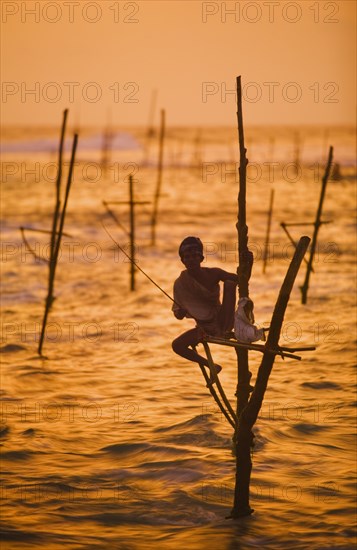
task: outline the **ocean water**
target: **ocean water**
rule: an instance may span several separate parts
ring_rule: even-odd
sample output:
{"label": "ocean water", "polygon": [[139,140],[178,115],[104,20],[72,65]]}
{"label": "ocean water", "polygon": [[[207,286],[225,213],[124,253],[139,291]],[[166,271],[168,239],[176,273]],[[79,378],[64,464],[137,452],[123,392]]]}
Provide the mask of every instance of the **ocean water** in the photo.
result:
{"label": "ocean water", "polygon": [[[2,476],[1,491],[3,548],[90,549],[193,549],[351,549],[355,547],[355,406],[356,402],[355,279],[355,186],[354,133],[352,128],[275,128],[247,128],[246,137],[249,159],[247,209],[250,245],[255,257],[250,289],[258,325],[267,327],[293,250],[279,223],[314,222],[329,145],[333,145],[342,178],[328,182],[321,225],[307,305],[302,305],[299,287],[305,278],[306,264],[302,264],[286,311],[280,343],[284,345],[316,345],[316,351],[301,352],[302,361],[276,359],[255,431],[251,488],[253,515],[234,521],[227,519],[233,503],[235,461],[232,451],[232,430],[211,397],[198,367],[173,354],[170,341],[193,325],[191,320],[178,321],[172,316],[171,303],[142,273],[136,271],[136,291],[130,292],[130,263],[109,237],[102,226],[128,251],[128,235],[111,219],[102,202],[123,202],[110,207],[128,230],[128,174],[134,174],[136,200],[151,203],[136,206],[136,262],[170,295],[174,281],[183,268],[177,254],[179,242],[190,233],[201,237],[205,250],[204,266],[237,270],[237,178],[233,171],[238,158],[235,128],[168,128],[156,244],[150,245],[152,200],[157,178],[157,135],[148,140],[143,129],[126,129],[111,153],[106,170],[100,163],[102,155],[94,129],[81,130],[79,141],[85,144],[78,152],[55,283],[55,301],[49,317],[42,359],[36,354],[47,289],[49,235],[26,230],[25,235],[37,258],[26,249],[19,228],[50,229],[55,197],[54,182],[58,129],[9,129],[2,167],[2,293],[1,396]],[[235,409],[237,366],[233,350],[212,345],[213,358],[224,367],[219,379]],[[263,275],[263,257],[268,208],[271,188],[275,193],[267,268]],[[312,234],[312,225],[289,227],[294,239]],[[250,368],[254,381],[262,355],[250,351]]]}

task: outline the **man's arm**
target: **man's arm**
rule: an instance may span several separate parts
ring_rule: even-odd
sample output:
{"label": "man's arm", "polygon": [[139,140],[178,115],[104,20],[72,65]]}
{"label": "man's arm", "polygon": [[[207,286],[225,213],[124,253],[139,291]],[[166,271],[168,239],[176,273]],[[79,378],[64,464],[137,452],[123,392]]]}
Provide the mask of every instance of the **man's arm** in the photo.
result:
{"label": "man's arm", "polygon": [[173,293],[174,298],[174,302],[172,308],[174,315],[178,320],[182,320],[183,318],[187,316],[188,312],[182,307],[180,305],[177,300],[178,300],[177,293],[177,279],[174,284]]}
{"label": "man's arm", "polygon": [[177,319],[182,320],[187,314],[186,310],[182,309],[183,308],[178,308],[173,310],[174,315]]}
{"label": "man's arm", "polygon": [[239,282],[239,278],[237,274],[238,273],[234,273],[228,272],[220,268],[212,268],[215,270],[215,274],[217,277],[217,282],[222,281],[226,281],[228,280],[233,281],[237,283]]}
{"label": "man's arm", "polygon": [[246,262],[245,267],[247,270],[243,271],[240,265],[238,269],[238,273],[231,273],[219,268],[213,268],[217,277],[217,281],[225,281],[230,280],[235,281],[238,285],[241,278],[245,278],[249,280],[251,273],[254,259],[252,251],[247,250],[246,254],[247,254]]}

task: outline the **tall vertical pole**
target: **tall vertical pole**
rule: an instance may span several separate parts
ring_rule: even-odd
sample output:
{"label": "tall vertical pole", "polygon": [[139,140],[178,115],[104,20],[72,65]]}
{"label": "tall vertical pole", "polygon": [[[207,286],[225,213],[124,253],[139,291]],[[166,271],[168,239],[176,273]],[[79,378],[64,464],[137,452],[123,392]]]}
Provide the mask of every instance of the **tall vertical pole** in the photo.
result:
{"label": "tall vertical pole", "polygon": [[[130,212],[130,256],[134,261],[135,251],[135,222],[134,201],[133,178],[131,174],[129,177],[129,190]],[[130,290],[133,291],[135,290],[135,265],[132,260],[130,263]]]}
{"label": "tall vertical pole", "polygon": [[251,452],[251,445],[253,437],[252,429],[260,411],[270,375],[276,355],[268,351],[278,348],[280,335],[285,313],[296,276],[310,241],[309,237],[301,237],[294,254],[283,283],[276,303],[271,321],[266,347],[261,364],[259,368],[255,387],[249,402],[242,412],[240,417],[236,434],[237,445],[236,456],[236,478],[233,508],[231,512],[231,518],[237,518],[249,515],[254,511],[250,506],[250,480],[252,467]]}
{"label": "tall vertical pole", "polygon": [[294,161],[293,163],[296,176],[300,173],[300,165],[301,163],[300,158],[300,154],[301,144],[300,135],[298,131],[297,130],[294,134]]}
{"label": "tall vertical pole", "polygon": [[268,215],[267,227],[266,234],[264,251],[263,258],[263,274],[265,274],[268,256],[268,252],[269,244],[270,234],[272,215],[274,196],[274,189],[271,189],[270,200],[269,210]]}
{"label": "tall vertical pole", "polygon": [[66,188],[64,204],[61,213],[57,239],[54,244],[53,256],[51,259],[52,267],[48,290],[42,327],[38,351],[39,355],[42,355],[42,350],[44,338],[48,315],[53,301],[53,296],[55,275],[59,253],[65,218],[66,211],[72,179],[73,170],[75,161],[76,148],[77,148],[78,135],[75,133],[72,147],[72,151]]}
{"label": "tall vertical pole", "polygon": [[160,131],[159,146],[158,169],[157,183],[156,188],[154,199],[154,203],[151,224],[151,245],[155,246],[156,242],[156,230],[158,211],[158,205],[161,192],[162,175],[163,155],[164,146],[165,126],[165,110],[161,110],[161,118]]}
{"label": "tall vertical pole", "polygon": [[308,292],[310,273],[311,275],[313,261],[317,243],[317,237],[320,225],[321,225],[321,216],[323,203],[327,184],[331,168],[333,156],[333,148],[331,145],[329,151],[328,159],[325,171],[322,181],[322,185],[318,208],[314,225],[314,230],[312,239],[311,244],[310,254],[308,262],[306,274],[304,283],[301,288],[302,296],[302,304],[307,304],[307,292]]}
{"label": "tall vertical pole", "polygon": [[[237,77],[237,110],[238,132],[240,156],[239,177],[238,212],[238,218],[236,226],[238,234],[238,246],[239,266],[237,270],[239,278],[239,297],[249,297],[249,279],[251,274],[252,264],[252,256],[248,248],[248,228],[246,222],[246,169],[248,162],[244,141],[243,115],[242,108],[242,99],[241,76]],[[240,414],[247,403],[249,398],[249,383],[251,376],[248,365],[248,350],[242,349],[236,349],[238,367],[237,402],[237,417],[239,418]]]}
{"label": "tall vertical pole", "polygon": [[[51,239],[50,248],[49,275],[49,279],[48,288],[50,287],[54,265],[54,255],[56,239],[57,230],[57,226],[60,209],[60,195],[62,175],[62,163],[66,123],[68,115],[68,109],[65,109],[63,113],[63,118],[61,132],[59,149],[58,158],[58,169],[56,181],[56,197],[55,208],[53,218]],[[54,297],[50,296],[51,303]]]}
{"label": "tall vertical pole", "polygon": [[107,172],[110,160],[112,142],[113,138],[113,134],[111,124],[111,113],[109,109],[108,113],[106,126],[104,129],[102,139],[101,163],[104,174],[108,173]]}
{"label": "tall vertical pole", "polygon": [[[245,297],[249,297],[249,282],[252,266],[252,256],[248,248],[248,229],[246,221],[246,169],[248,162],[244,141],[241,77],[239,76],[236,81],[237,89],[237,113],[239,146],[240,154],[239,177],[238,210],[238,219],[236,225],[238,236],[238,245],[239,265],[237,271],[239,279],[239,298]],[[239,437],[239,431],[240,417],[249,400],[249,385],[251,374],[249,370],[248,353],[248,349],[236,348],[238,374],[237,389],[236,393],[237,399],[237,412],[238,424],[236,428],[234,439],[235,443],[236,469],[235,494],[232,517],[241,514],[241,504],[237,493],[242,492],[249,495],[249,486],[251,466],[250,457],[250,452],[244,453],[242,461],[242,455],[238,446],[242,446],[242,437]],[[253,435],[251,431],[245,432],[244,448],[249,451],[251,447],[253,439]],[[246,482],[244,488],[241,482],[243,479]],[[238,472],[242,479],[240,482],[238,479]]]}

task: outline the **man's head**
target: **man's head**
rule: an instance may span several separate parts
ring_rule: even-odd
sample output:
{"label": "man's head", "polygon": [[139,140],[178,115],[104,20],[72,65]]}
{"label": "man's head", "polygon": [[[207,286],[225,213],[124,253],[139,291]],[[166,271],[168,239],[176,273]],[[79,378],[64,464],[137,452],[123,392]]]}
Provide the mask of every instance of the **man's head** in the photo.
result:
{"label": "man's head", "polygon": [[179,253],[181,260],[187,268],[199,266],[199,264],[204,260],[203,251],[203,245],[200,239],[196,237],[190,236],[184,239],[180,245],[179,249]]}

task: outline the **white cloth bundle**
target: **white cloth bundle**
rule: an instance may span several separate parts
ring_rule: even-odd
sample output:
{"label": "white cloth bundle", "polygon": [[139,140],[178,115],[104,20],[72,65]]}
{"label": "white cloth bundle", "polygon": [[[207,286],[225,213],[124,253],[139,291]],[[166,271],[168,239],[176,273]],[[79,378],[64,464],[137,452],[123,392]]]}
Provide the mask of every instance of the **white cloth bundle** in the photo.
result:
{"label": "white cloth bundle", "polygon": [[234,331],[236,338],[240,341],[249,343],[254,342],[260,340],[265,340],[265,336],[264,329],[258,329],[254,324],[254,316],[253,319],[253,323],[247,316],[244,310],[244,306],[251,302],[253,307],[253,301],[246,297],[244,297],[239,299],[238,305],[235,314],[234,327]]}

